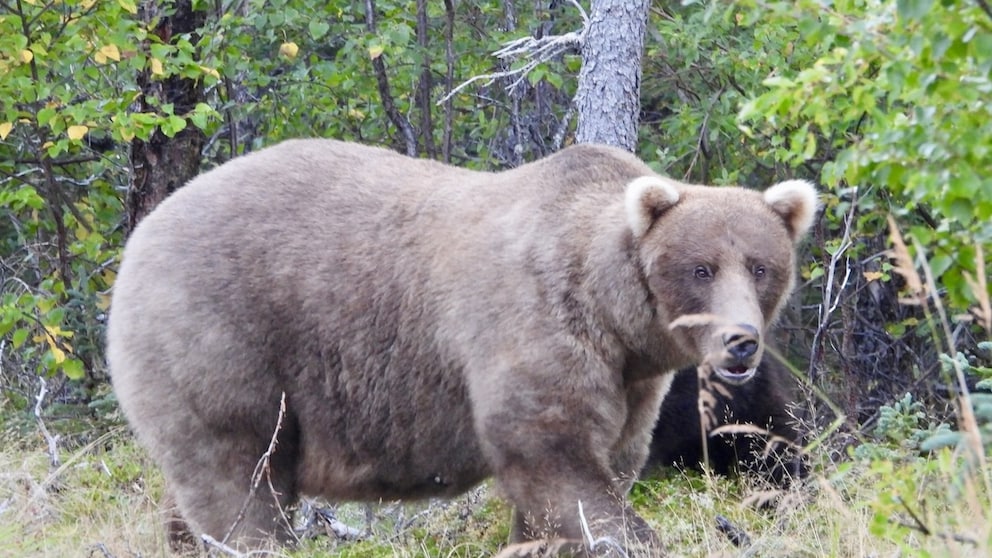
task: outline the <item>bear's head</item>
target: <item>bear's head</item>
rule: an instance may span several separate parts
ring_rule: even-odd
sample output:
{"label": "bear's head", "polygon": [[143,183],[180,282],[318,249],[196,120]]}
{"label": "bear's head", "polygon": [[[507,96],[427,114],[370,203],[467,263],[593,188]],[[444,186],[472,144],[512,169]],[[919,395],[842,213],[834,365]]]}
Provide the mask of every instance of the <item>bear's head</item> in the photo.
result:
{"label": "bear's head", "polygon": [[741,188],[693,186],[658,177],[641,177],[628,184],[625,192],[627,219],[659,320],[669,328],[676,344],[699,364],[710,367],[726,381],[740,383],[751,378],[762,356],[764,333],[777,316],[794,285],[795,246],[811,226],[817,207],[817,192],[811,184],[797,179],[780,183],[761,193]]}

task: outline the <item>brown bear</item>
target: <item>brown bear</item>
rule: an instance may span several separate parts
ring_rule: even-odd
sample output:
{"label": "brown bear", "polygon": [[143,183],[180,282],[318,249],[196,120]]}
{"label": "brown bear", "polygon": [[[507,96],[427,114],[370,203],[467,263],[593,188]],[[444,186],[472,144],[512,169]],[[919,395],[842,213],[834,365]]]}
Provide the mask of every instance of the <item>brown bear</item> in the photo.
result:
{"label": "brown bear", "polygon": [[[794,245],[812,223],[817,193],[807,182],[790,181],[759,191],[686,185],[659,176],[633,155],[610,147],[579,145],[518,168],[498,173],[472,172],[375,148],[329,140],[295,140],[235,159],[196,178],[171,196],[139,224],[127,244],[114,290],[108,334],[108,361],[119,402],[139,439],[162,469],[170,492],[190,530],[246,548],[293,536],[282,510],[304,494],[339,500],[411,499],[459,494],[491,475],[515,510],[513,541],[546,537],[582,540],[583,526],[628,545],[661,548],[648,523],[631,511],[624,496],[644,465],[659,407],[677,368],[705,362],[730,381],[748,380],[762,357],[762,336],[793,286]],[[252,483],[261,460],[265,480]]]}
{"label": "brown bear", "polygon": [[[710,470],[721,475],[743,472],[776,486],[785,487],[807,475],[807,465],[800,450],[804,437],[790,411],[797,394],[796,379],[782,362],[766,356],[760,363],[753,379],[743,384],[727,383],[706,368],[689,367],[678,372],[664,401],[653,434],[648,461],[643,473],[647,475],[658,467],[675,466],[699,469],[707,457]],[[717,428],[733,424],[751,425],[764,432],[708,434]],[[704,393],[704,422],[700,421],[699,402],[701,389]],[[706,433],[706,455],[702,449],[704,426]]]}

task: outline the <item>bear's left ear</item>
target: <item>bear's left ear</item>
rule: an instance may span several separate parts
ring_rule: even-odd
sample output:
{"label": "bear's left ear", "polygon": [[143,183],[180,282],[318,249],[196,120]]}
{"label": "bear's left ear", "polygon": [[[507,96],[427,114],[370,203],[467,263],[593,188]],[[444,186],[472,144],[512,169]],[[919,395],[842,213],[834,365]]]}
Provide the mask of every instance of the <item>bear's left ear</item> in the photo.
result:
{"label": "bear's left ear", "polygon": [[625,195],[625,206],[629,226],[635,238],[641,238],[661,214],[679,201],[680,195],[673,182],[657,176],[643,176],[633,180],[626,186]]}
{"label": "bear's left ear", "polygon": [[814,185],[804,180],[789,180],[777,184],[764,191],[764,200],[783,220],[793,241],[797,241],[808,231],[811,226],[818,207],[818,195]]}

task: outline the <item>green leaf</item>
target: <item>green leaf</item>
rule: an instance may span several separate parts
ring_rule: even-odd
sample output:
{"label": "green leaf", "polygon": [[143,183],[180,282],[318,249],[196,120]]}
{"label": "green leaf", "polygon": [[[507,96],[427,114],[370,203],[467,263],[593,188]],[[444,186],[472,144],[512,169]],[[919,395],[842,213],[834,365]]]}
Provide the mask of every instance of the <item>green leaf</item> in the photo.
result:
{"label": "green leaf", "polygon": [[85,369],[82,362],[75,358],[70,357],[61,363],[61,368],[64,374],[71,380],[82,380],[85,376]]}
{"label": "green leaf", "polygon": [[943,432],[927,439],[920,444],[920,449],[923,451],[932,451],[947,447],[955,447],[960,443],[963,438],[962,434],[958,432]]}
{"label": "green leaf", "polygon": [[57,112],[54,108],[50,107],[46,107],[39,110],[36,117],[39,125],[44,126],[48,125],[54,119],[57,114]]}
{"label": "green leaf", "polygon": [[161,125],[161,131],[168,137],[174,137],[179,132],[186,128],[187,124],[185,119],[176,115],[169,115]]}
{"label": "green leaf", "polygon": [[934,0],[897,0],[897,12],[901,18],[914,20],[923,18],[930,10]]}
{"label": "green leaf", "polygon": [[29,329],[25,328],[19,328],[13,333],[12,338],[12,346],[16,349],[20,348],[25,342],[30,334]]}
{"label": "green leaf", "polygon": [[315,40],[319,40],[325,35],[326,35],[330,28],[329,24],[323,21],[314,20],[309,23],[308,27],[311,37]]}

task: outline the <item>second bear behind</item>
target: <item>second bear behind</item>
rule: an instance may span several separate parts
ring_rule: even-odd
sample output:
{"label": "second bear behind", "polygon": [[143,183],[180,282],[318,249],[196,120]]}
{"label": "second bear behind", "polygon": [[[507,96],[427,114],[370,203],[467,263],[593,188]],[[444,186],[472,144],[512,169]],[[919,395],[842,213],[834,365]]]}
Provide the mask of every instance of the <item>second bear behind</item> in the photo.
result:
{"label": "second bear behind", "polygon": [[[740,385],[729,385],[710,374],[710,382],[718,386],[710,391],[715,401],[712,415],[716,422],[708,430],[730,424],[752,424],[800,446],[804,438],[790,412],[797,393],[797,381],[785,366],[772,358],[764,358],[751,382]],[[704,459],[698,403],[700,384],[696,368],[686,368],[678,372],[664,401],[654,430],[649,459],[643,474],[650,474],[659,467],[672,465],[700,469]],[[772,443],[769,453],[765,454],[769,436],[725,433],[706,437],[710,466],[715,473],[723,475],[739,472],[753,474],[778,486],[784,486],[807,474],[807,465],[797,451],[784,442]]]}

